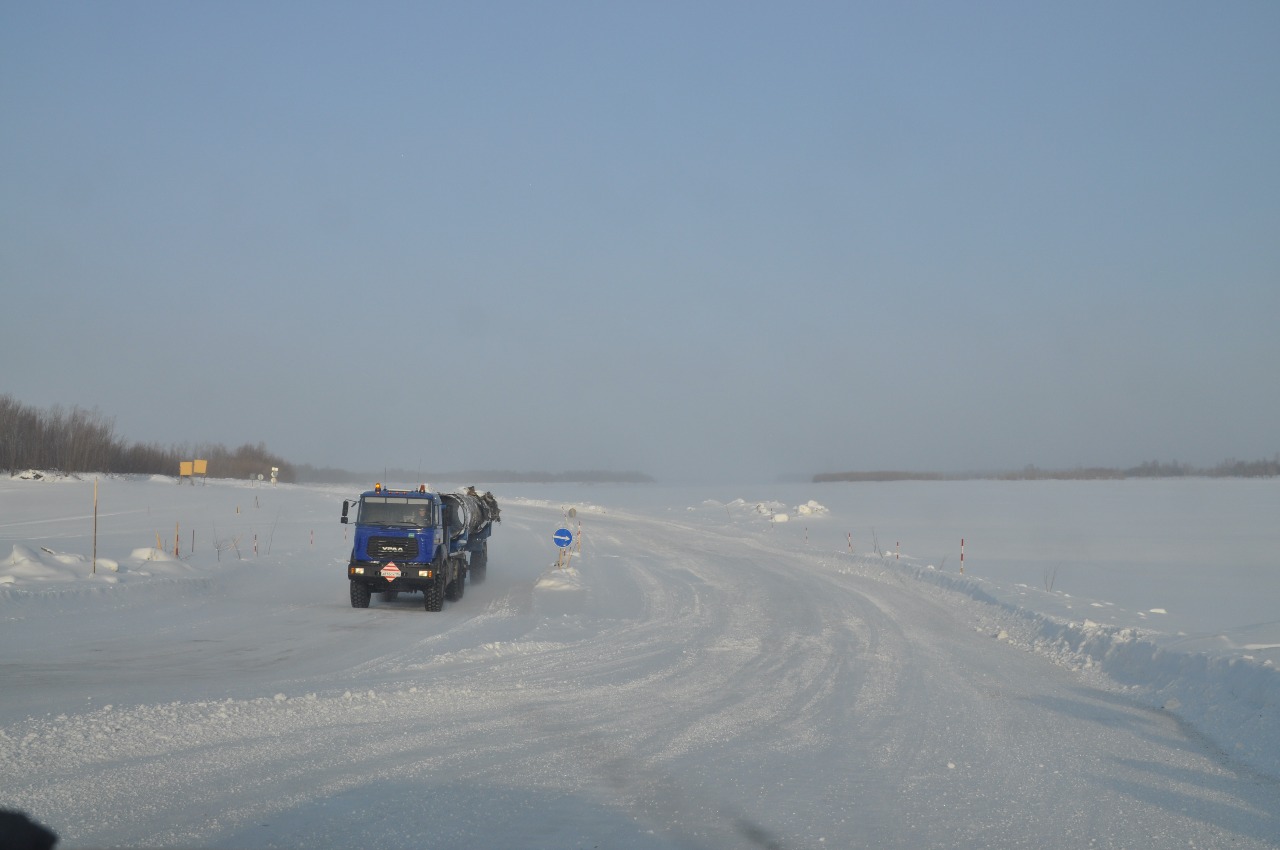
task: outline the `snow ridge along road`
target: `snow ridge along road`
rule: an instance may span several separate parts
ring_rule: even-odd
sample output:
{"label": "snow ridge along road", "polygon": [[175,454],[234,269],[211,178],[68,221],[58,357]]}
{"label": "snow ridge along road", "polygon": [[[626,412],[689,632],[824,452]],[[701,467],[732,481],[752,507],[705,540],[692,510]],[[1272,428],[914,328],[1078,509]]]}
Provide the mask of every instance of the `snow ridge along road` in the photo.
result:
{"label": "snow ridge along road", "polygon": [[[189,572],[139,577],[123,566],[115,581],[1,592],[0,806],[23,809],[59,832],[64,846],[269,847],[894,847],[1274,847],[1280,843],[1277,781],[1234,762],[1171,715],[1144,707],[1095,673],[1071,671],[991,636],[992,606],[916,578],[881,559],[799,549],[777,535],[690,515],[580,507],[585,539],[566,570],[556,570],[551,532],[562,523],[562,506],[529,499],[503,500],[503,522],[493,537],[489,579],[438,614],[423,613],[419,596],[350,609],[342,569],[346,554],[335,490],[292,487],[253,491],[214,483],[173,496],[172,484],[130,482],[122,504],[117,557],[172,511],[201,512],[189,525],[235,530],[231,504],[255,499],[260,543],[271,530],[274,551],[243,560],[190,556]],[[79,552],[80,540],[54,532],[48,549]]]}

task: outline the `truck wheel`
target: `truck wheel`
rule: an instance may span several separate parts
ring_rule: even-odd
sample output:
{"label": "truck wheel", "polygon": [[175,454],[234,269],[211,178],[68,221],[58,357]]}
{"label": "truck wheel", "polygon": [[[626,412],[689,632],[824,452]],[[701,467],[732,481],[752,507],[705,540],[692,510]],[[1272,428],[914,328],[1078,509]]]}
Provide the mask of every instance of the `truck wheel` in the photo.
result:
{"label": "truck wheel", "polygon": [[466,572],[465,567],[460,566],[455,579],[446,586],[445,594],[445,598],[450,601],[458,601],[464,596]]}
{"label": "truck wheel", "polygon": [[368,608],[370,603],[371,592],[368,586],[360,582],[354,581],[350,581],[350,594],[351,606],[354,608]]}
{"label": "truck wheel", "polygon": [[479,584],[485,582],[487,571],[487,542],[484,547],[479,550],[472,553],[469,572],[470,572],[472,584]]}
{"label": "truck wheel", "polygon": [[424,605],[425,610],[429,612],[438,612],[442,610],[444,599],[444,585],[443,576],[431,582],[424,590],[424,594],[425,598]]}

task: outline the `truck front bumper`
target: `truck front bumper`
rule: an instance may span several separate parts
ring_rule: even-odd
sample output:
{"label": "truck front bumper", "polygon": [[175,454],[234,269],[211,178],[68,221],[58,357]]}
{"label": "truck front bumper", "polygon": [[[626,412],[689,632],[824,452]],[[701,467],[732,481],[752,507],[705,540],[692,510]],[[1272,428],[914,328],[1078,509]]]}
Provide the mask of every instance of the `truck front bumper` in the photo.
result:
{"label": "truck front bumper", "polygon": [[431,564],[414,563],[404,564],[369,562],[351,562],[348,567],[348,577],[353,581],[359,581],[376,591],[421,589],[430,585],[437,580],[439,571]]}

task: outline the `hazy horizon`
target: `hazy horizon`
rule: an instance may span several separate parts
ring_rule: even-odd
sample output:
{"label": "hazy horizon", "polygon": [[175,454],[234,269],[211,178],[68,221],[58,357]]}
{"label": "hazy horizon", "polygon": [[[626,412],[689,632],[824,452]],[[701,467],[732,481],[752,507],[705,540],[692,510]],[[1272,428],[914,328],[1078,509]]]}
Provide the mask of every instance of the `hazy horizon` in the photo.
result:
{"label": "hazy horizon", "polygon": [[825,471],[1130,467],[1151,459],[1207,467],[1229,458],[1271,458],[1280,448],[1280,333],[1280,99],[1280,5],[1147,2],[1043,7],[1022,4],[597,6],[577,4],[102,4],[6,4],[0,12],[1,268],[7,319],[0,337],[0,390],[29,405],[99,408],[130,442],[262,443],[290,461],[319,467],[638,471],[660,480],[767,479]]}

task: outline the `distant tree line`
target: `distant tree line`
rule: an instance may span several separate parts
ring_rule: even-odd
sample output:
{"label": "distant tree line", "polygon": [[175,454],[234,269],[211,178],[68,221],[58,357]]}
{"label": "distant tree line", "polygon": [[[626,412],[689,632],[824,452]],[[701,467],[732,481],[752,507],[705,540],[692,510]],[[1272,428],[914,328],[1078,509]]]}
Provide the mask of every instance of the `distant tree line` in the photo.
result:
{"label": "distant tree line", "polygon": [[950,474],[882,471],[878,472],[845,472],[816,474],[812,479],[814,483],[848,481],[875,482],[917,480],[962,480],[985,479],[1014,480],[1114,480],[1133,478],[1210,477],[1280,477],[1280,453],[1270,460],[1244,461],[1229,459],[1211,467],[1199,468],[1175,462],[1167,463],[1148,461],[1131,468],[1082,467],[1066,470],[1048,470],[1029,464],[1020,471],[988,474]]}
{"label": "distant tree line", "polygon": [[[8,394],[0,395],[0,472],[13,473],[31,469],[72,473],[143,474],[178,475],[180,462],[198,459],[208,460],[208,476],[218,478],[246,478],[269,474],[271,467],[279,468],[279,480],[286,483],[367,483],[375,478],[369,474],[336,468],[289,463],[268,451],[264,443],[246,444],[232,450],[217,444],[179,444],[166,447],[157,444],[127,443],[115,435],[115,420],[94,409],[53,407],[43,410],[19,403]],[[384,471],[382,478],[397,482],[458,481],[497,483],[651,483],[653,479],[638,472],[578,471],[558,473],[479,470],[437,473],[393,469]]]}
{"label": "distant tree line", "polygon": [[44,411],[18,402],[7,394],[0,396],[0,469],[11,473],[31,469],[76,473],[157,474],[178,476],[180,461],[202,459],[208,460],[208,476],[223,478],[246,478],[268,473],[272,467],[278,468],[280,481],[294,481],[294,472],[290,465],[268,451],[263,443],[247,444],[233,450],[214,444],[161,446],[157,444],[128,443],[116,437],[114,420],[98,411],[74,407],[68,410],[56,405]]}
{"label": "distant tree line", "polygon": [[1211,467],[1196,467],[1176,462],[1147,461],[1135,467],[1117,468],[1088,467],[1069,470],[1046,470],[1030,465],[1020,472],[1004,473],[998,477],[1005,480],[1035,480],[1040,479],[1073,480],[1123,479],[1134,478],[1215,477],[1274,477],[1280,475],[1280,453],[1272,459],[1246,462],[1229,459]]}
{"label": "distant tree line", "polygon": [[947,477],[939,473],[930,473],[895,471],[869,471],[863,472],[824,473],[813,476],[813,483],[843,481],[876,482],[903,481],[912,480],[943,480]]}

